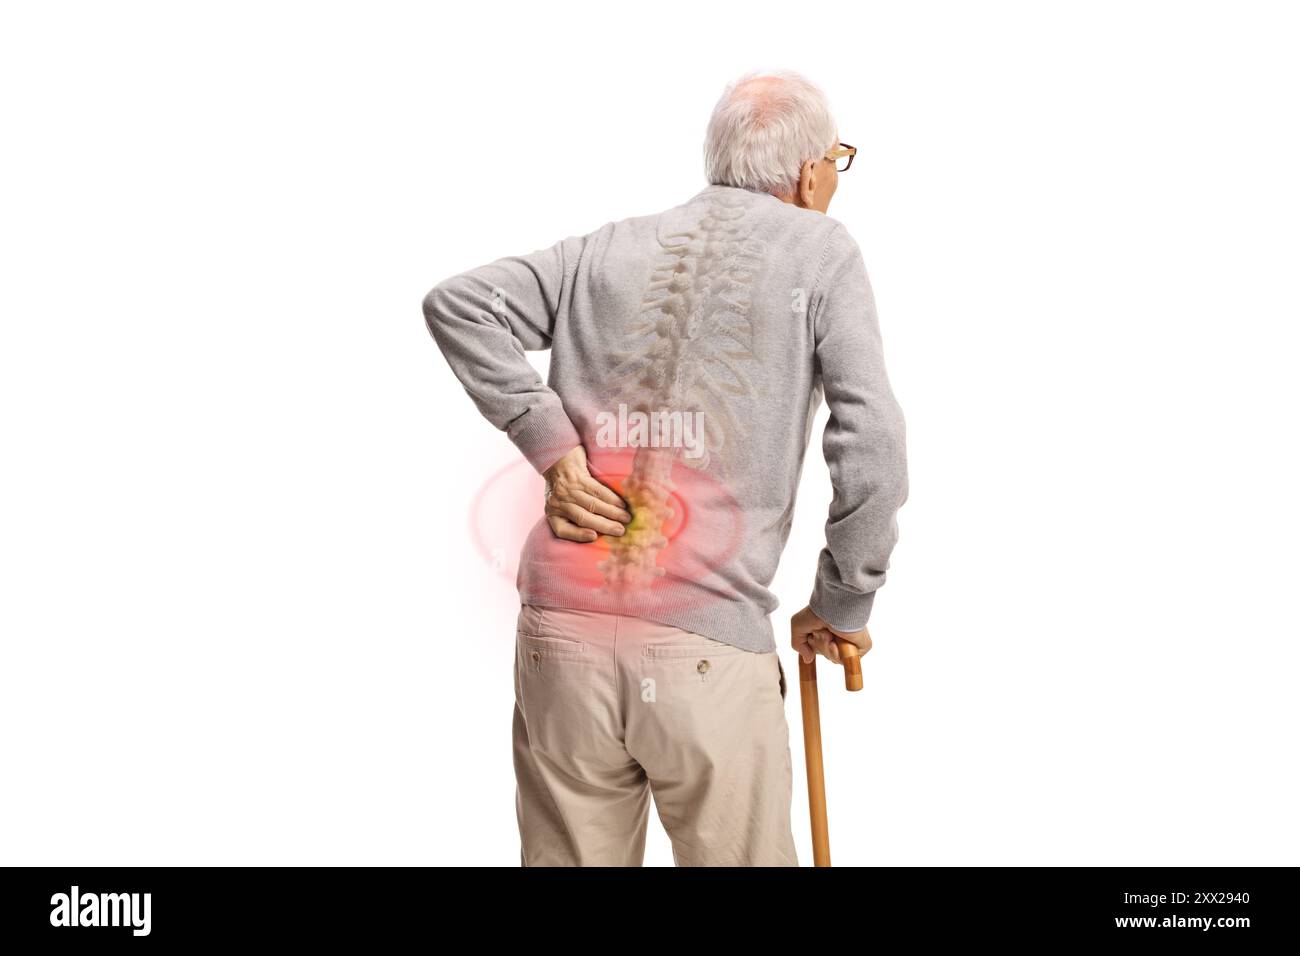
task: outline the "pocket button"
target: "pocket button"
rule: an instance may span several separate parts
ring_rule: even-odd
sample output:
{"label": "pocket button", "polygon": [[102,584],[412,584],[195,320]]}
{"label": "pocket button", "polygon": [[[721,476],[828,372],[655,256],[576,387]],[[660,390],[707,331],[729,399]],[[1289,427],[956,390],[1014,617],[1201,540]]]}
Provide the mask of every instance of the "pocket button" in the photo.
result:
{"label": "pocket button", "polygon": [[697,672],[702,675],[706,674],[710,668],[710,661],[706,660],[700,660],[697,665]]}

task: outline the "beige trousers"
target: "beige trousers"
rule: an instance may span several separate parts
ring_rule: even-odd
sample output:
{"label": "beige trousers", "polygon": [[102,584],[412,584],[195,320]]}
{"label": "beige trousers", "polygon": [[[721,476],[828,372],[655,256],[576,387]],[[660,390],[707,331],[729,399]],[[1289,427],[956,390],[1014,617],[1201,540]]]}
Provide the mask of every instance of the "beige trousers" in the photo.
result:
{"label": "beige trousers", "polygon": [[618,615],[523,605],[518,618],[515,666],[514,759],[523,866],[638,866],[642,864],[651,795],[679,866],[798,866],[791,829],[792,769],[784,702],[786,681],[776,652],[750,652],[677,628]]}

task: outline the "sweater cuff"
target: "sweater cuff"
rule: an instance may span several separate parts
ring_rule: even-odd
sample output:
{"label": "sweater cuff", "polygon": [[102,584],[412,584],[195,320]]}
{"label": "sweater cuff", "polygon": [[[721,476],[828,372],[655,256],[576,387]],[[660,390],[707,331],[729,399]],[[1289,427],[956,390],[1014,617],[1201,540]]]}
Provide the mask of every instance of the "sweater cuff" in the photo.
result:
{"label": "sweater cuff", "polygon": [[581,438],[561,406],[557,405],[551,406],[536,406],[510,424],[507,430],[507,435],[538,473],[543,473],[562,457],[581,443]]}
{"label": "sweater cuff", "polygon": [[847,633],[859,631],[867,626],[876,592],[872,591],[865,594],[856,593],[836,588],[826,583],[818,576],[808,605],[814,614],[835,630]]}

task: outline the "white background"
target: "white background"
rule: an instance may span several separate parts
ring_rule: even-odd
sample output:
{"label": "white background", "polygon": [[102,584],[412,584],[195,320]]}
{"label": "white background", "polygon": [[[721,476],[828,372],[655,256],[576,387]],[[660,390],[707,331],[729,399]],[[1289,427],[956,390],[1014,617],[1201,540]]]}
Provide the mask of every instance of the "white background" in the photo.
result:
{"label": "white background", "polygon": [[[6,10],[0,32],[4,135],[0,471],[0,862],[15,864],[518,864],[509,742],[514,592],[471,542],[470,509],[488,478],[517,459],[513,447],[478,416],[426,333],[419,302],[435,281],[468,268],[683,201],[704,185],[699,150],[708,113],[726,81],[753,67],[798,68],[828,90],[845,139],[861,149],[830,210],[860,240],[875,289],[892,380],[908,419],[911,490],[887,584],[876,604],[865,694],[846,696],[823,661],[823,714],[836,862],[844,864],[1298,864],[1296,440],[1299,219],[1296,32],[1285,4],[741,4],[50,4]],[[808,597],[830,487],[815,445],[779,577],[777,629]],[[789,696],[799,850],[810,861],[796,690]],[[666,839],[653,823],[647,863],[672,864]]]}

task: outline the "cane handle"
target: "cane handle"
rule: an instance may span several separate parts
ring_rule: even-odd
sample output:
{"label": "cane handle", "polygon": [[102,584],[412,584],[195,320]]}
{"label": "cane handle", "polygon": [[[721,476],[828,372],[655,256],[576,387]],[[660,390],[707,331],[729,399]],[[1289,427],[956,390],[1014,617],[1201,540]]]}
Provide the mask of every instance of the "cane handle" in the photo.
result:
{"label": "cane handle", "polygon": [[860,652],[857,646],[846,640],[838,637],[833,639],[838,648],[844,672],[845,686],[848,691],[859,691],[863,689],[863,682]]}

